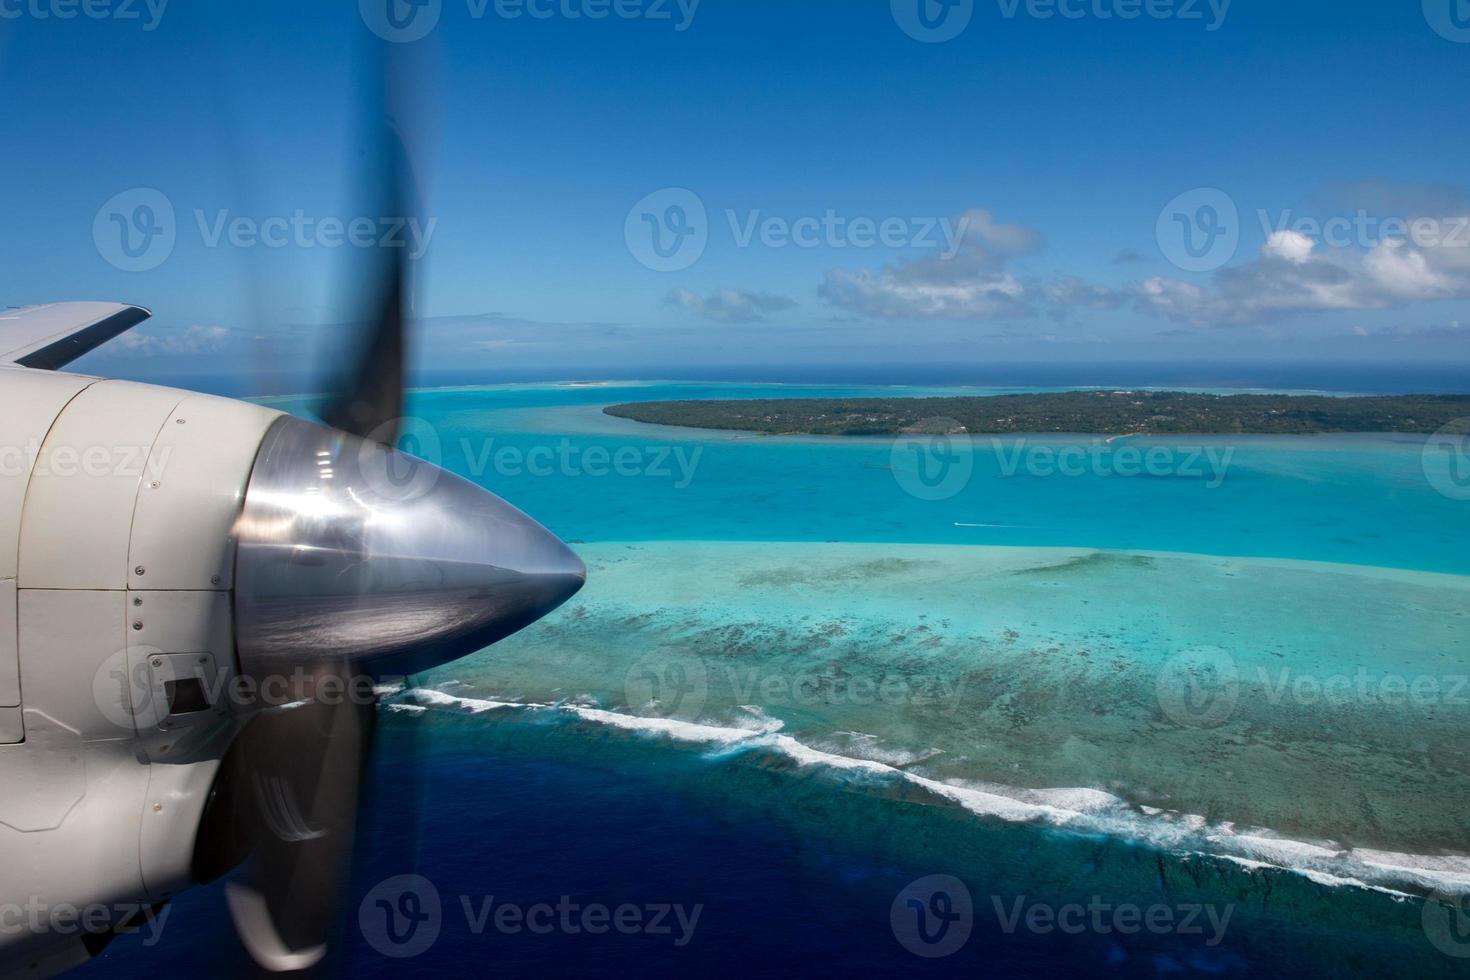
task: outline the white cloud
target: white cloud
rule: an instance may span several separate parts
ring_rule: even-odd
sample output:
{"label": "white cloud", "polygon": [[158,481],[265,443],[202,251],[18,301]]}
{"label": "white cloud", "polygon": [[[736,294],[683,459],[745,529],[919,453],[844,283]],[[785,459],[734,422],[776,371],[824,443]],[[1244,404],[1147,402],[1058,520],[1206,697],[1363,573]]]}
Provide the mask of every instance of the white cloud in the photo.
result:
{"label": "white cloud", "polygon": [[[1393,240],[1377,243],[1365,251],[1341,248],[1325,248],[1301,232],[1288,230],[1271,234],[1256,261],[1220,270],[1208,287],[1162,277],[1148,279],[1135,290],[1141,310],[1199,325],[1259,324],[1290,313],[1336,310],[1385,309],[1418,302],[1470,298],[1470,241],[1451,234],[1430,242]],[[1445,229],[1461,228],[1467,219],[1446,218],[1438,226]]]}
{"label": "white cloud", "polygon": [[721,289],[707,297],[700,296],[687,289],[675,288],[665,298],[665,302],[669,305],[689,311],[709,319],[725,322],[751,323],[764,321],[768,315],[796,307],[798,303],[786,297],[738,289]]}
{"label": "white cloud", "polygon": [[917,259],[886,265],[877,270],[830,269],[818,294],[830,304],[867,317],[887,319],[983,319],[1024,316],[1032,313],[1025,285],[1005,268],[1012,259],[1035,253],[1041,246],[1041,236],[1029,227],[997,223],[990,212],[977,209],[965,212],[955,224],[960,231],[960,246],[951,258],[933,252]]}
{"label": "white cloud", "polygon": [[1125,305],[1131,296],[1127,291],[1113,289],[1109,287],[1088,284],[1077,276],[1065,276],[1047,284],[1044,291],[1048,302],[1058,307],[1079,307],[1095,311],[1116,310]]}
{"label": "white cloud", "polygon": [[160,335],[133,331],[122,334],[112,342],[116,350],[139,354],[189,355],[216,352],[225,347],[231,338],[232,332],[225,327],[193,325],[180,334]]}
{"label": "white cloud", "polygon": [[1289,230],[1273,232],[1261,251],[1264,257],[1279,258],[1298,264],[1309,261],[1316,245],[1309,237],[1299,231]]}

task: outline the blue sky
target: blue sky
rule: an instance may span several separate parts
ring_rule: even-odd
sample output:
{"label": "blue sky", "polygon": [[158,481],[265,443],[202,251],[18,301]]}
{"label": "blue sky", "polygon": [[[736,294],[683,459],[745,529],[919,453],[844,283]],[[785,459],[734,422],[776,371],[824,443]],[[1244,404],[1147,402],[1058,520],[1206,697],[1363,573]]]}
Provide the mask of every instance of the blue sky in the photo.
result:
{"label": "blue sky", "polygon": [[[87,369],[138,375],[185,370],[256,372],[311,360],[355,314],[372,248],[335,243],[353,218],[370,218],[363,243],[391,230],[362,186],[364,57],[391,4],[408,31],[434,23],[423,39],[386,45],[415,80],[402,117],[426,195],[419,228],[392,237],[423,253],[415,298],[421,365],[591,374],[696,365],[1162,359],[1470,361],[1470,138],[1462,105],[1470,68],[1470,15],[1463,0],[1416,3],[1218,0],[908,0],[431,0],[322,4],[99,0],[0,0],[0,94],[8,151],[0,161],[8,233],[0,239],[0,304],[79,298],[123,299],[152,306],[157,318],[131,339],[90,356]],[[919,3],[946,41],[917,40]],[[140,257],[118,251],[128,223]]]}

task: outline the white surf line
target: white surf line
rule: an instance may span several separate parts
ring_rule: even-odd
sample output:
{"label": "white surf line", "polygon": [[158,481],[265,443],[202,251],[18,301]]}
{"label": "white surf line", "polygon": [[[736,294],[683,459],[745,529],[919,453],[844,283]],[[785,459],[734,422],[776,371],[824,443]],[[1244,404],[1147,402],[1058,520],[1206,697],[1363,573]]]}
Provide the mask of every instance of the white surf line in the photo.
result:
{"label": "white surf line", "polygon": [[1411,891],[1470,896],[1470,856],[1417,855],[1294,840],[1257,827],[1238,830],[1230,821],[1211,825],[1204,817],[1134,805],[1103,791],[1086,788],[1031,790],[977,783],[951,783],[920,776],[886,763],[844,756],[815,749],[780,731],[783,722],[763,717],[756,728],[739,728],[628,714],[571,703],[516,702],[465,698],[430,689],[414,688],[401,693],[418,704],[386,704],[388,711],[396,707],[447,710],[474,715],[511,709],[564,712],[585,721],[644,735],[716,747],[721,755],[757,748],[774,748],[800,767],[819,766],[841,772],[858,772],[912,783],[979,816],[1020,823],[1041,823],[1062,829],[1135,840],[1171,853],[1227,860],[1250,870],[1271,869],[1297,874],[1326,887],[1363,887],[1401,900],[1414,897]]}
{"label": "white surf line", "polygon": [[1017,529],[1032,529],[1036,526],[1009,524],[975,523],[970,523],[954,522],[953,526],[961,528],[994,528]]}

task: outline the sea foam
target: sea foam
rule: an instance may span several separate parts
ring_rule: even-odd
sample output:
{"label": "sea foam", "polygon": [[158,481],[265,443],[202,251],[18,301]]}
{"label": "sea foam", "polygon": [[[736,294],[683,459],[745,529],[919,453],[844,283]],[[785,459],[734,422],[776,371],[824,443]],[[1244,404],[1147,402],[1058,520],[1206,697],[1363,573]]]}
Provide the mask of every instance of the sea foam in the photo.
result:
{"label": "sea foam", "polygon": [[414,687],[385,705],[386,709],[413,708],[479,714],[504,711],[549,712],[643,737],[658,738],[708,749],[711,758],[726,759],[749,753],[771,753],[802,769],[820,770],[837,778],[852,777],[874,780],[886,785],[908,784],[926,791],[938,804],[957,806],[981,818],[1039,825],[1082,834],[1098,834],[1135,841],[1178,854],[1221,859],[1256,872],[1275,870],[1299,874],[1323,886],[1364,888],[1398,897],[1436,893],[1453,896],[1470,895],[1470,856],[1417,855],[1290,839],[1261,828],[1239,828],[1231,822],[1211,822],[1198,815],[1134,805],[1105,791],[1083,787],[1034,790],[978,782],[944,781],[928,778],[871,758],[858,758],[812,747],[782,732],[782,722],[759,715],[748,728],[635,715],[572,703],[533,703],[465,698],[430,689]]}

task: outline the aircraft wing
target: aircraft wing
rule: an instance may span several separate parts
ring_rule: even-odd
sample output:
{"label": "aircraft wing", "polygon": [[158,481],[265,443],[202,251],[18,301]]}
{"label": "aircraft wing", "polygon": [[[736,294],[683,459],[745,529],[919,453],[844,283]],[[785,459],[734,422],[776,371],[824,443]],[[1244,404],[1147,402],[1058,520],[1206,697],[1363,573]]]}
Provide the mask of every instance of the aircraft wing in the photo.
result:
{"label": "aircraft wing", "polygon": [[0,309],[0,364],[13,363],[24,367],[48,370],[58,369],[135,326],[151,316],[151,310],[127,304],[94,302],[67,302],[11,309]]}

